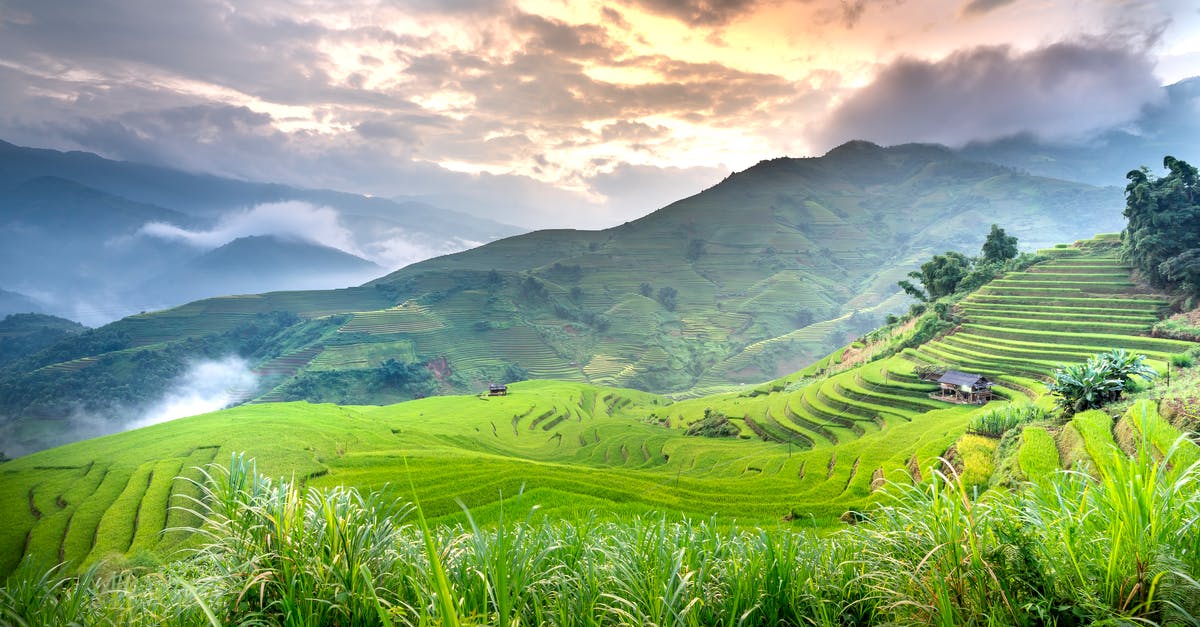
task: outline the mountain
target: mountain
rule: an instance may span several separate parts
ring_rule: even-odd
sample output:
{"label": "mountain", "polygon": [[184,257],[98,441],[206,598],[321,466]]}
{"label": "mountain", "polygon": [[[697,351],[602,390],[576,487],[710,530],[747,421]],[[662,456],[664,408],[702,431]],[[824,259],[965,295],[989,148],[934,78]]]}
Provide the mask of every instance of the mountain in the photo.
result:
{"label": "mountain", "polygon": [[958,151],[967,158],[1003,164],[1038,175],[1085,182],[1096,185],[1125,185],[1125,173],[1139,166],[1146,166],[1154,170],[1160,168],[1164,154],[1185,158],[1200,141],[1200,77],[1193,77],[1165,87],[1164,101],[1145,106],[1139,117],[1129,124],[1108,130],[1086,141],[1070,142],[1053,142],[1026,134],[985,142],[974,142]]}
{"label": "mountain", "polygon": [[66,337],[83,332],[86,328],[76,322],[48,315],[33,313],[16,313],[7,315],[0,321],[0,368],[9,363],[45,349]]}
{"label": "mountain", "polygon": [[18,313],[33,313],[41,311],[41,307],[34,300],[20,293],[0,289],[0,315],[6,315]]}
{"label": "mountain", "polygon": [[[248,288],[258,291],[350,285],[371,278],[356,270],[343,283],[285,281],[271,284],[270,278],[285,276],[278,272],[259,275],[256,281],[229,285],[205,280],[188,289],[154,278],[159,275],[195,272],[184,265],[209,263],[199,257],[242,236],[274,235],[320,239],[327,248],[333,242],[347,250],[355,250],[384,265],[372,277],[418,260],[457,251],[521,231],[517,228],[416,202],[401,203],[354,194],[234,180],[146,165],[108,160],[93,154],[26,148],[0,142],[0,285],[37,296],[40,309],[98,325],[135,312],[178,305],[190,299],[235,293]],[[319,272],[332,278],[333,269]]]}
{"label": "mountain", "polygon": [[475,249],[418,263],[359,287],[332,291],[278,292],[198,301],[162,312],[134,316],[84,334],[22,362],[0,377],[0,414],[19,421],[66,415],[81,402],[101,416],[159,397],[193,352],[215,359],[221,349],[245,355],[263,376],[260,400],[301,399],[350,403],[390,402],[429,394],[474,390],[489,382],[547,378],[631,387],[657,392],[698,392],[770,379],[804,366],[909,304],[894,283],[932,254],[950,250],[977,252],[990,224],[999,223],[1027,249],[1123,226],[1121,191],[1025,175],[997,165],[968,160],[941,146],[907,145],[888,148],[853,141],[819,158],[767,160],[693,197],[681,200],[641,219],[605,231],[542,231],[500,240]]}
{"label": "mountain", "polygon": [[237,208],[294,200],[329,206],[349,214],[376,216],[393,220],[403,227],[448,239],[459,236],[476,241],[483,241],[522,232],[516,227],[418,202],[396,202],[392,200],[330,190],[306,189],[277,184],[246,181],[182,171],[165,167],[105,159],[95,154],[75,151],[68,152],[22,147],[0,141],[0,187],[39,177],[54,176],[69,179],[99,190],[138,202],[170,208],[192,215],[213,217]]}
{"label": "mountain", "polygon": [[327,289],[362,283],[383,273],[384,269],[374,263],[334,248],[309,242],[285,239],[273,236],[250,236],[236,239],[149,280],[132,290],[131,298],[145,298],[144,294],[153,294],[171,303],[186,302],[214,295],[251,294],[271,290]]}

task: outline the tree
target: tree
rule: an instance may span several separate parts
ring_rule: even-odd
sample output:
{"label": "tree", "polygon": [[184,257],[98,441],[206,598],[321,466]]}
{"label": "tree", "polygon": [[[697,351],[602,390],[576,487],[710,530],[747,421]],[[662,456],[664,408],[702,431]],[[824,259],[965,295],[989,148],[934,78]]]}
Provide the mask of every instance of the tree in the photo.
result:
{"label": "tree", "polygon": [[705,251],[704,241],[697,239],[693,239],[689,241],[685,257],[689,261],[696,261]]}
{"label": "tree", "polygon": [[1196,252],[1200,247],[1200,192],[1198,170],[1186,162],[1167,155],[1162,161],[1169,174],[1160,178],[1153,178],[1145,168],[1130,171],[1125,177],[1130,181],[1125,190],[1126,204],[1124,214],[1128,221],[1123,234],[1123,253],[1154,287],[1180,287],[1194,294],[1200,293],[1200,269]]}
{"label": "tree", "polygon": [[982,248],[983,261],[991,263],[1002,262],[1015,258],[1018,253],[1017,243],[1018,239],[1014,236],[1008,236],[1005,231],[996,224],[992,224],[991,229]]}
{"label": "tree", "polygon": [[653,292],[652,285],[646,282],[642,282],[639,287],[639,293],[643,296],[648,298],[652,296]]}
{"label": "tree", "polygon": [[905,292],[924,302],[932,301],[954,293],[959,283],[971,270],[972,261],[960,252],[948,251],[941,255],[936,255],[929,261],[921,265],[919,271],[910,272],[908,276],[921,282],[923,291],[908,281],[903,280],[897,283]]}
{"label": "tree", "polygon": [[669,311],[675,311],[677,304],[677,298],[678,294],[677,290],[671,287],[663,287],[658,290],[657,296],[657,300],[661,303],[663,307]]}
{"label": "tree", "polygon": [[522,282],[520,288],[520,292],[523,297],[530,301],[545,301],[550,295],[542,282],[532,276],[528,276]]}
{"label": "tree", "polygon": [[805,308],[799,308],[794,316],[795,323],[798,328],[802,328],[813,324],[815,320],[815,314],[811,309]]}

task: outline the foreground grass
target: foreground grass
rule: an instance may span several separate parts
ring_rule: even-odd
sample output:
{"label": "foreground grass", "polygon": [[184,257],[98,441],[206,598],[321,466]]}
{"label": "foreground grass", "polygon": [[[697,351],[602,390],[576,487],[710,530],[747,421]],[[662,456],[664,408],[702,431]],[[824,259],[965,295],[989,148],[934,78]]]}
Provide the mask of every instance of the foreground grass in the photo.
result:
{"label": "foreground grass", "polygon": [[504,502],[494,524],[427,527],[412,507],[384,491],[363,492],[350,488],[311,489],[262,477],[252,463],[236,457],[230,465],[208,465],[189,508],[200,520],[204,542],[190,558],[145,571],[134,569],[106,573],[102,565],[74,578],[26,563],[0,589],[0,621],[16,624],[144,624],[431,625],[435,624],[672,625],[880,624],[1015,625],[1114,623],[1195,624],[1200,614],[1200,470],[1190,444],[1161,450],[1158,433],[1142,438],[1131,455],[1112,446],[1089,471],[1066,471],[1046,476],[1017,491],[990,491],[977,499],[960,477],[935,472],[923,484],[889,484],[887,497],[866,522],[825,537],[784,529],[750,530],[714,520],[672,522],[652,516],[607,523],[588,517],[554,520],[532,516],[537,507],[521,494]]}

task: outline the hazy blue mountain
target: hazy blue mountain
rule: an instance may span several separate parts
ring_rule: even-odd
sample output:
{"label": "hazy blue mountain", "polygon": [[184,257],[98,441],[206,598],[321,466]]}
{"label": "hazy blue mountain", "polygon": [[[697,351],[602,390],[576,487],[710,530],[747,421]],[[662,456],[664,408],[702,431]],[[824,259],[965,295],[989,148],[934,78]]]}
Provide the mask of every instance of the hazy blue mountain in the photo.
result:
{"label": "hazy blue mountain", "polygon": [[213,216],[233,210],[268,203],[295,200],[330,206],[344,213],[386,218],[427,237],[448,240],[459,238],[475,241],[485,241],[522,232],[520,228],[417,202],[400,202],[338,191],[305,189],[276,184],[253,182],[186,172],[165,167],[104,159],[96,154],[74,151],[68,152],[22,147],[0,141],[0,188],[8,187],[32,178],[53,176],[74,180],[87,186],[138,202],[170,208],[190,214]]}
{"label": "hazy blue mountain", "polygon": [[1200,143],[1200,77],[1193,77],[1168,86],[1164,102],[1147,106],[1132,124],[1104,132],[1092,140],[1078,143],[1049,142],[1026,134],[988,142],[978,142],[967,145],[958,152],[964,156],[1011,166],[1034,174],[1084,182],[1096,185],[1125,185],[1125,172],[1142,165],[1155,171],[1160,170],[1163,156],[1170,154],[1186,160],[1200,160],[1196,150]]}
{"label": "hazy blue mountain", "polygon": [[[416,202],[401,202],[327,190],[310,190],[189,173],[162,167],[108,160],[90,153],[24,148],[0,141],[0,286],[31,296],[32,302],[20,304],[21,309],[51,312],[96,325],[142,311],[168,307],[208,296],[287,289],[347,287],[419,260],[458,251],[522,231],[518,228]],[[283,248],[266,240],[243,242],[225,251],[218,248],[241,237],[278,234],[325,242]],[[292,203],[273,207],[265,217],[255,213],[263,204]],[[271,254],[290,261],[273,266],[266,261]],[[335,241],[343,254],[335,254],[327,240]],[[251,263],[228,263],[229,259],[251,259]],[[306,223],[319,213],[325,221]],[[373,260],[352,259],[352,252]]]}
{"label": "hazy blue mountain", "polygon": [[383,274],[385,270],[377,264],[334,248],[308,242],[269,236],[250,236],[241,238],[221,246],[147,281],[134,290],[134,294],[153,294],[174,303],[186,302],[210,296],[245,294],[283,290],[326,289],[360,284]]}
{"label": "hazy blue mountain", "polygon": [[36,313],[42,310],[40,305],[29,297],[19,293],[0,289],[0,316],[5,316],[10,314],[25,313]]}

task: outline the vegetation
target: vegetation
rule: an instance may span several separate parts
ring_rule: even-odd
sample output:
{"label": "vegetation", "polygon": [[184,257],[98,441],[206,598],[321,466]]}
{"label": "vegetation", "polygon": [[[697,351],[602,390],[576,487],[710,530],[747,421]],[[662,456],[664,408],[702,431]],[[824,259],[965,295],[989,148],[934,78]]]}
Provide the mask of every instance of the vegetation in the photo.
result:
{"label": "vegetation", "polygon": [[1137,269],[1156,287],[1176,286],[1194,296],[1200,295],[1200,194],[1197,169],[1186,162],[1167,155],[1162,162],[1169,174],[1154,179],[1145,168],[1131,171],[1127,175],[1125,216],[1129,222],[1123,234],[1125,253]]}
{"label": "vegetation", "polygon": [[1052,381],[1046,389],[1057,398],[1057,405],[1068,414],[1094,409],[1119,399],[1136,377],[1149,381],[1156,377],[1156,372],[1145,363],[1145,356],[1132,354],[1122,349],[1113,349],[1108,352],[1095,355],[1082,364],[1072,364],[1055,371]]}
{"label": "vegetation", "polygon": [[983,411],[974,415],[968,423],[967,432],[973,434],[996,438],[1003,436],[1007,431],[1027,423],[1048,419],[1049,415],[1044,409],[1028,403],[1007,405]]}
{"label": "vegetation", "polygon": [[724,413],[706,407],[703,418],[687,427],[686,435],[692,436],[715,437],[736,437],[741,433],[741,429],[732,423]]}
{"label": "vegetation", "polygon": [[67,337],[77,334],[85,330],[83,326],[68,320],[49,315],[28,313],[29,314],[11,314],[0,320],[0,367],[45,349]]}
{"label": "vegetation", "polygon": [[786,530],[749,531],[715,522],[641,517],[615,524],[584,517],[573,520],[538,519],[520,496],[502,505],[524,516],[501,516],[495,525],[431,529],[411,521],[413,508],[387,493],[338,488],[305,490],[293,482],[267,480],[240,457],[227,466],[209,465],[198,482],[200,497],[190,502],[205,540],[193,557],[148,571],[88,571],[78,578],[26,564],[0,590],[0,614],[23,624],[172,624],[231,623],[400,625],[477,623],[582,625],[601,624],[761,625],[792,624],[1064,624],[1131,621],[1146,624],[1182,624],[1200,618],[1200,562],[1193,549],[1200,540],[1200,466],[1179,464],[1180,447],[1161,454],[1143,439],[1132,455],[1113,453],[1099,458],[1092,471],[1043,475],[1019,492],[993,492],[977,499],[960,477],[935,471],[925,483],[888,485],[885,500],[860,524],[825,538]]}
{"label": "vegetation", "polygon": [[1006,231],[993,223],[982,247],[982,262],[987,263],[1002,263],[1017,257],[1018,253],[1018,241],[1016,237],[1007,235]]}

